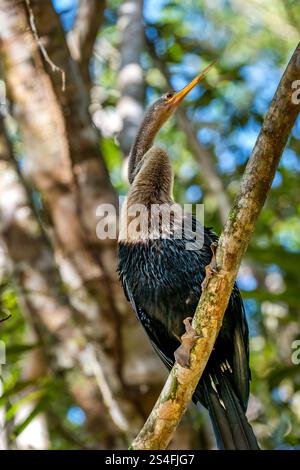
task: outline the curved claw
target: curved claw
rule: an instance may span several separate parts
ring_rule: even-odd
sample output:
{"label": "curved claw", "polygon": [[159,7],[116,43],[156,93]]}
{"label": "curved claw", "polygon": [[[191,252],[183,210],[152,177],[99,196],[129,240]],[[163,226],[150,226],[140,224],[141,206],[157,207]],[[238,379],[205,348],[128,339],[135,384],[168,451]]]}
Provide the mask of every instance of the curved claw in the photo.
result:
{"label": "curved claw", "polygon": [[197,339],[201,337],[201,335],[198,335],[196,331],[192,325],[192,317],[188,317],[183,320],[185,327],[185,332],[181,338],[181,344],[174,353],[175,360],[180,366],[185,368],[189,368],[190,364],[190,353]]}

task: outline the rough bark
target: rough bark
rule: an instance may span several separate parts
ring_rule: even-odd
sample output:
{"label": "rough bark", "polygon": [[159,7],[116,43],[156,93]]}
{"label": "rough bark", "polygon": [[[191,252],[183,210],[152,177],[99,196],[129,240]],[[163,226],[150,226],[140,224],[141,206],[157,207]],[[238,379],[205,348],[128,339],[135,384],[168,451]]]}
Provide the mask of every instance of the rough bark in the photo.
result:
{"label": "rough bark", "polygon": [[118,28],[121,34],[121,46],[120,51],[121,61],[118,80],[118,85],[120,92],[120,96],[117,106],[117,111],[121,118],[123,125],[118,137],[121,149],[125,158],[128,155],[143,117],[144,99],[144,78],[142,68],[140,64],[141,56],[145,47],[143,20],[143,0],[126,0],[121,5],[119,9]]}
{"label": "rough bark", "polygon": [[110,181],[99,146],[99,135],[96,129],[92,125],[89,110],[89,90],[80,72],[78,65],[71,57],[58,16],[54,10],[51,1],[47,0],[42,3],[35,2],[32,7],[36,20],[37,31],[42,41],[47,47],[48,53],[54,63],[65,71],[66,79],[66,88],[63,92],[59,75],[52,72],[48,64],[44,64],[49,76],[57,102],[63,115],[63,120],[65,128],[65,136],[68,148],[68,157],[74,182],[78,193],[79,215],[82,220],[85,233],[89,241],[99,246],[103,244],[97,237],[95,229],[96,221],[96,207],[103,202],[117,205],[117,198]]}
{"label": "rough bark", "polygon": [[154,408],[143,428],[132,444],[132,449],[164,449],[170,440],[187,406],[191,399],[196,386],[204,370],[221,326],[234,282],[243,256],[249,243],[257,219],[265,201],[283,150],[300,110],[300,104],[291,98],[294,92],[293,83],[299,78],[300,68],[300,43],[294,53],[284,73],[265,119],[261,130],[243,176],[240,189],[230,213],[219,241],[217,252],[217,263],[218,271],[208,281],[208,287],[203,291],[193,319],[193,326],[200,336],[191,353],[191,365],[189,369],[185,369],[176,364],[173,368]]}

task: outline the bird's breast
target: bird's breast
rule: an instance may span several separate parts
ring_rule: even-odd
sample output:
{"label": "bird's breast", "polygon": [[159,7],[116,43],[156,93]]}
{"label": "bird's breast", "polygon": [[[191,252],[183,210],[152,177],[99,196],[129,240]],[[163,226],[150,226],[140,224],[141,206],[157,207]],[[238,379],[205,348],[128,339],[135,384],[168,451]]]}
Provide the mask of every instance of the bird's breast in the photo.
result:
{"label": "bird's breast", "polygon": [[164,323],[167,328],[180,336],[184,330],[182,322],[184,318],[194,313],[199,297],[204,273],[205,261],[202,266],[198,254],[186,250],[182,240],[157,239],[138,243],[119,243],[119,271],[136,304],[152,316]]}

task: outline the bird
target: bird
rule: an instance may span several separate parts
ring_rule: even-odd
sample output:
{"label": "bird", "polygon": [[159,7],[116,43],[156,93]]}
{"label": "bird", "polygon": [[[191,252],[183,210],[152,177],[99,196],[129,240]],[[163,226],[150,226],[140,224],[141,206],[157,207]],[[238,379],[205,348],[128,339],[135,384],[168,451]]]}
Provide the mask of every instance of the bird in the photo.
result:
{"label": "bird", "polygon": [[[207,269],[215,270],[215,253],[218,237],[211,228],[205,227],[191,214],[187,215],[172,209],[175,203],[172,192],[174,178],[170,159],[165,149],[154,145],[154,140],[160,129],[172,115],[186,96],[206,75],[214,63],[212,63],[179,92],[167,92],[149,107],[140,126],[130,152],[128,162],[128,178],[130,186],[121,213],[118,246],[118,273],[124,292],[154,349],[169,371],[177,360],[182,367],[189,367],[188,353],[197,337],[191,325],[191,320],[207,280]],[[249,365],[249,333],[242,299],[238,288],[235,284],[225,313],[223,323],[206,367],[193,395],[193,402],[208,409],[218,448],[240,450],[259,449],[253,430],[246,417],[251,375]],[[186,249],[193,233],[202,233],[199,245],[193,249]],[[152,207],[161,209],[155,223],[150,223],[153,219]],[[188,230],[182,229],[187,218],[192,220]],[[192,339],[188,351],[184,343],[184,338]],[[164,215],[168,215],[169,210],[169,224],[165,223]]]}

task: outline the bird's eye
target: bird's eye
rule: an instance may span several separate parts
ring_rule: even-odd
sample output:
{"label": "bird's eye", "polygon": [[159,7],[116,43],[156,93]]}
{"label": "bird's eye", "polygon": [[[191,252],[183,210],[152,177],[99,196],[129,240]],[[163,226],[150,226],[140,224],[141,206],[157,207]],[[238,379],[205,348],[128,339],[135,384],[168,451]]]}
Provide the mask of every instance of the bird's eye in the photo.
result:
{"label": "bird's eye", "polygon": [[165,98],[168,100],[172,98],[174,94],[173,92],[168,92],[167,94],[166,92]]}

